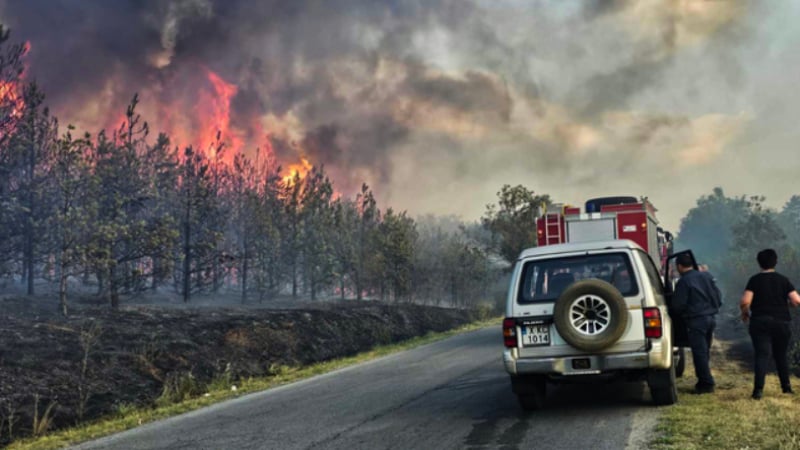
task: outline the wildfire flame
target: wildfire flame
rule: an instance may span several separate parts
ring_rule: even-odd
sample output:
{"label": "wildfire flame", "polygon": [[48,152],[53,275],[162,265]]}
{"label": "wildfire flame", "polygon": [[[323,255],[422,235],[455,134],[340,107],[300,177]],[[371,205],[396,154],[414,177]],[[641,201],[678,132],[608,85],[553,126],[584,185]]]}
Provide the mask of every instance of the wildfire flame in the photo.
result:
{"label": "wildfire flame", "polygon": [[24,103],[20,91],[19,82],[14,82],[0,81],[0,105],[7,105],[10,109],[8,115],[13,119],[19,119],[22,115],[24,107]]}
{"label": "wildfire flame", "polygon": [[[168,84],[144,89],[141,113],[143,120],[152,119],[150,130],[165,133],[169,136],[172,144],[180,148],[192,146],[196,153],[202,153],[214,164],[231,168],[237,154],[252,152],[254,157],[270,164],[279,164],[269,138],[269,130],[264,130],[264,124],[259,116],[232,118],[233,102],[240,90],[238,86],[209,68],[196,65],[194,73],[200,74],[200,78],[189,78],[185,87]],[[21,78],[10,82],[0,80],[0,103],[5,109],[8,119],[1,122],[5,130],[0,130],[0,135],[12,132],[17,120],[22,117],[25,107],[22,97],[22,83]],[[289,185],[293,184],[296,178],[304,179],[314,166],[304,155],[298,162],[287,165],[282,180]],[[113,131],[120,130],[129,121],[126,115],[109,111],[104,117],[98,119],[102,128]],[[32,48],[29,42],[24,44],[24,55]],[[181,83],[188,79],[181,77]],[[218,153],[224,147],[224,152]]]}
{"label": "wildfire flame", "polygon": [[284,183],[288,185],[293,185],[296,176],[303,179],[314,166],[309,162],[307,158],[301,156],[300,163],[290,164],[287,169],[287,174],[283,178]]}
{"label": "wildfire flame", "polygon": [[233,154],[240,152],[245,144],[237,133],[231,126],[230,120],[231,102],[238,91],[238,87],[232,83],[228,83],[221,77],[211,70],[207,70],[207,78],[213,90],[209,91],[202,91],[195,110],[199,119],[199,142],[200,148],[208,151],[211,158],[216,158],[218,135],[225,142]]}
{"label": "wildfire flame", "polygon": [[[5,80],[0,80],[0,105],[6,110],[2,112],[7,116],[0,119],[4,129],[0,130],[0,137],[4,137],[12,133],[15,128],[17,122],[23,115],[25,105],[22,93],[22,82],[27,71],[27,65],[24,65],[22,72],[18,79],[9,81]],[[24,43],[21,55],[24,57],[31,50],[31,45],[29,41]]]}

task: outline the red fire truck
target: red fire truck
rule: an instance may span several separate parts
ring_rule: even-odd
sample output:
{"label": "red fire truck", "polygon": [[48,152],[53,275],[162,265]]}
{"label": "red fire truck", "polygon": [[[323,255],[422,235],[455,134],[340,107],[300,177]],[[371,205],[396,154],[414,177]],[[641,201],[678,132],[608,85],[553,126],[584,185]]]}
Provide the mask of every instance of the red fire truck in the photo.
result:
{"label": "red fire truck", "polygon": [[568,243],[628,239],[636,243],[649,253],[661,270],[663,275],[667,259],[672,253],[672,235],[661,229],[655,215],[656,209],[646,198],[624,197],[606,197],[591,199],[586,202],[584,212],[581,208],[567,205],[552,205],[536,220],[538,246]]}

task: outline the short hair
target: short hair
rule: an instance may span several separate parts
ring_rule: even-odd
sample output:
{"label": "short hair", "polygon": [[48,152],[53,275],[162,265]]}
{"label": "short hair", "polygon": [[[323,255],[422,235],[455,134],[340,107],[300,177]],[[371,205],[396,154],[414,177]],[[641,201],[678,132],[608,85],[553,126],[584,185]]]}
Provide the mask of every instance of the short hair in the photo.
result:
{"label": "short hair", "polygon": [[684,267],[694,267],[694,261],[692,257],[689,253],[680,253],[676,258],[676,264],[680,265]]}
{"label": "short hair", "polygon": [[764,270],[772,269],[776,267],[778,260],[777,252],[773,249],[768,248],[760,251],[757,255],[757,260],[760,267]]}

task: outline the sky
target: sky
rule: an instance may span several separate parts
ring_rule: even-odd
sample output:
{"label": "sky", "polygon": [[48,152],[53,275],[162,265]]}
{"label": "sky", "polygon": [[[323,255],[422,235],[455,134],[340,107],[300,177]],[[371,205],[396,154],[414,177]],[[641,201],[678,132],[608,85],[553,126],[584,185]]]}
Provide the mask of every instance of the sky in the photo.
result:
{"label": "sky", "polygon": [[422,214],[456,214],[469,221],[478,219],[503,184],[520,184],[563,203],[580,204],[589,198],[607,195],[647,196],[658,209],[662,226],[677,232],[680,220],[700,197],[720,185],[728,195],[766,195],[768,206],[779,208],[800,189],[798,181],[800,90],[798,84],[800,30],[792,19],[800,13],[797,2],[671,1],[400,0],[135,0],[0,0],[0,21],[12,29],[12,38],[31,42],[28,76],[40,83],[60,121],[93,132],[114,125],[134,93],[139,92],[142,113],[154,129],[169,132],[180,146],[200,140],[201,127],[217,126],[233,148],[249,153],[268,152],[284,167],[304,161],[325,166],[340,193],[353,193],[365,182],[374,189],[380,206]]}

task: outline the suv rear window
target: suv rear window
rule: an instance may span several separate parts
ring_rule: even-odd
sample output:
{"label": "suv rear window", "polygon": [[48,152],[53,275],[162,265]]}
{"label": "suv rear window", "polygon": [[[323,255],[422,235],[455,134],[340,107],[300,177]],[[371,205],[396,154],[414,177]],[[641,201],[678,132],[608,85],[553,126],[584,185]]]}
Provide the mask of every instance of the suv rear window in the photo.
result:
{"label": "suv rear window", "polygon": [[626,253],[604,253],[606,254],[587,255],[531,261],[524,264],[521,275],[520,290],[518,294],[518,303],[554,302],[566,287],[576,281],[592,278],[600,279],[610,283],[619,289],[623,296],[632,296],[638,294],[638,287],[629,257]]}

